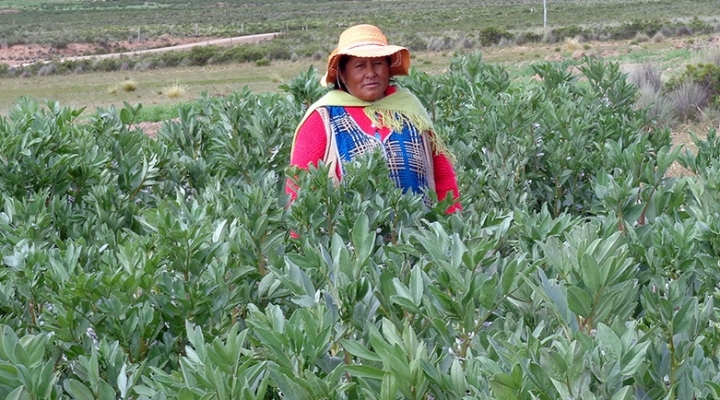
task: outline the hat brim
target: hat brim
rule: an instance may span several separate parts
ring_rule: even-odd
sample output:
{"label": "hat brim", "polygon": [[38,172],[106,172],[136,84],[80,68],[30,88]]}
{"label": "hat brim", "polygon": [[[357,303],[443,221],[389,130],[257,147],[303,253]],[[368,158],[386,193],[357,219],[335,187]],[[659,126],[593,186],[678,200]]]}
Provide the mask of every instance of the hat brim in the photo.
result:
{"label": "hat brim", "polygon": [[410,55],[408,49],[404,47],[395,45],[387,45],[365,44],[343,49],[335,49],[331,54],[328,61],[327,71],[320,81],[321,86],[326,86],[330,83],[334,83],[337,76],[338,63],[341,56],[345,55],[366,58],[372,58],[393,56],[389,68],[389,76],[407,75],[409,71],[410,61]]}

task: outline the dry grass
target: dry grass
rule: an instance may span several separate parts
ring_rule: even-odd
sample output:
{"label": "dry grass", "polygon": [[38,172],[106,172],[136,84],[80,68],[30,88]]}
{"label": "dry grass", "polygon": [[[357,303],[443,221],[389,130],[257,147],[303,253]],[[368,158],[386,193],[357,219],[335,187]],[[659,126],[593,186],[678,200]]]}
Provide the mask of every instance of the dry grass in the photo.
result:
{"label": "dry grass", "polygon": [[130,79],[126,79],[119,85],[120,89],[124,91],[125,92],[133,92],[137,90],[137,83],[134,81]]}
{"label": "dry grass", "polygon": [[575,37],[573,38],[565,38],[564,43],[565,47],[568,51],[573,52],[578,50],[582,48],[581,43],[581,41],[579,37]]}
{"label": "dry grass", "polygon": [[172,99],[176,99],[181,98],[185,96],[187,92],[187,85],[179,84],[179,80],[175,80],[175,81],[172,85],[165,87],[162,91],[167,98]]}

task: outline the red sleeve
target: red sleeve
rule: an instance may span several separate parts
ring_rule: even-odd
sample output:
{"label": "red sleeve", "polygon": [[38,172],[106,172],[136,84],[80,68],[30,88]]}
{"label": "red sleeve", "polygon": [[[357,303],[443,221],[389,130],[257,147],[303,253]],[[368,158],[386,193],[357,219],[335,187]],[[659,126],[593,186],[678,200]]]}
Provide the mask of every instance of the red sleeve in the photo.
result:
{"label": "red sleeve", "polygon": [[[317,166],[318,162],[324,157],[325,151],[327,144],[327,135],[325,131],[325,126],[319,113],[315,111],[307,118],[299,129],[296,135],[290,162],[290,166],[296,166],[303,169],[308,169],[311,164]],[[291,179],[287,179],[285,191],[294,200],[297,196],[297,188]]]}
{"label": "red sleeve", "polygon": [[[452,199],[457,200],[459,196],[459,192],[456,175],[452,164],[446,155],[437,153],[433,155],[435,183],[435,188],[438,200],[442,201],[447,196],[448,192],[452,192]],[[455,202],[445,211],[449,214],[453,213],[462,209],[460,202]]]}

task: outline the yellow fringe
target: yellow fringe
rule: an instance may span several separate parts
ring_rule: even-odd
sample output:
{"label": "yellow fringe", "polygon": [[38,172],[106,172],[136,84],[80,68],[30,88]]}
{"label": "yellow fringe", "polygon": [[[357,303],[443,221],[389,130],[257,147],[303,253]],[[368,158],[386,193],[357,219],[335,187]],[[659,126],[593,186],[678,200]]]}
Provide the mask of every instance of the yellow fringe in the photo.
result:
{"label": "yellow fringe", "polygon": [[421,132],[430,132],[429,138],[431,146],[436,153],[445,155],[451,162],[455,163],[455,158],[442,140],[433,130],[431,123],[418,114],[412,113],[403,113],[396,111],[370,106],[364,108],[365,114],[375,126],[382,127],[386,127],[394,131],[401,131],[405,122],[413,125]]}

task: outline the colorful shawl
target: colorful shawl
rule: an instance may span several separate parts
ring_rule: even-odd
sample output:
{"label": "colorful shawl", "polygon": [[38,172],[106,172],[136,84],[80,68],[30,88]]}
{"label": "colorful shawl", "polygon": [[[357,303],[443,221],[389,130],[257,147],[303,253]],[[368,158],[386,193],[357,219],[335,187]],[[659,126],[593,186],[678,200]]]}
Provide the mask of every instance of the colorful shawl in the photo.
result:
{"label": "colorful shawl", "polygon": [[[293,140],[293,151],[297,133],[307,118],[318,108],[328,106],[363,107],[365,113],[374,125],[387,127],[394,131],[401,130],[404,122],[412,123],[420,132],[432,132],[433,124],[428,114],[416,96],[405,89],[396,86],[396,92],[374,102],[367,102],[359,99],[341,90],[332,90],[310,106],[296,129]],[[433,133],[430,137],[431,145],[436,153],[443,154],[452,160],[452,155],[438,136]]]}

